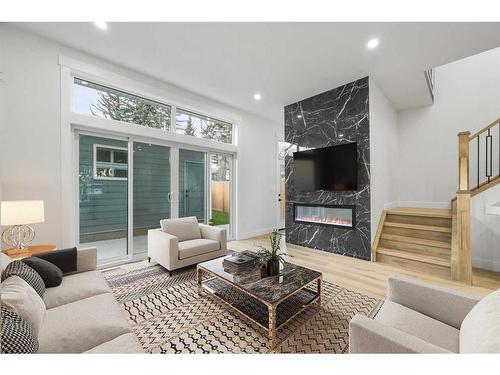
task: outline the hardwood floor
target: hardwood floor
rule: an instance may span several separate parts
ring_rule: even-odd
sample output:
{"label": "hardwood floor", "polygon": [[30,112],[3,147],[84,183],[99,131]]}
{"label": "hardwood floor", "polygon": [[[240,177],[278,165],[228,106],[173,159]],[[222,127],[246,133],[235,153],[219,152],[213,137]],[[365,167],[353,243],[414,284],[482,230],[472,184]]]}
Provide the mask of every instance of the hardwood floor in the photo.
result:
{"label": "hardwood floor", "polygon": [[[353,290],[378,298],[386,298],[386,281],[388,276],[395,273],[405,274],[427,280],[434,283],[459,290],[465,291],[479,295],[483,295],[500,288],[500,273],[477,269],[473,269],[473,282],[472,286],[419,272],[405,270],[396,266],[362,260],[290,244],[285,244],[283,237],[282,246],[289,255],[288,260],[293,263],[323,272],[324,279]],[[258,251],[258,246],[269,246],[268,236],[260,236],[244,240],[232,241],[228,243],[228,248],[237,251],[243,251],[247,250]]]}

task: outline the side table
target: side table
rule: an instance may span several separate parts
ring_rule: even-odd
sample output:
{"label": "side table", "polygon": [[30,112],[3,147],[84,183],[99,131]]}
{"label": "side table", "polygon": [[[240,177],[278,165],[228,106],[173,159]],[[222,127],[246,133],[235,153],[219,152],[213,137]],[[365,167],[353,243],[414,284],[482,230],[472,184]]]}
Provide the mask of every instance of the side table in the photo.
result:
{"label": "side table", "polygon": [[5,249],[1,251],[8,256],[13,259],[20,259],[32,256],[37,254],[56,250],[56,246],[51,244],[44,245],[33,245],[28,247],[22,251],[18,249]]}

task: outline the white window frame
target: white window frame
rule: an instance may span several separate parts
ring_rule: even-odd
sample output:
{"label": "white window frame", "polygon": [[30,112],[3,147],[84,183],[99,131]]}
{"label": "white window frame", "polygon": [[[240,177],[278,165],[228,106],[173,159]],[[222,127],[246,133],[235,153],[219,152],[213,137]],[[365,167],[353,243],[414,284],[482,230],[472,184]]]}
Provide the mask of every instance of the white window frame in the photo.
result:
{"label": "white window frame", "polygon": [[[88,133],[109,138],[129,138],[128,169],[128,184],[130,190],[133,180],[129,172],[133,169],[131,146],[134,141],[157,144],[171,147],[171,166],[179,160],[175,150],[181,148],[204,152],[207,154],[211,152],[233,155],[231,195],[232,237],[238,238],[237,172],[238,148],[238,129],[241,118],[219,107],[212,107],[203,99],[189,98],[190,102],[185,101],[186,95],[160,88],[143,83],[115,73],[59,54],[61,101],[61,159],[70,163],[69,168],[61,168],[61,190],[62,196],[61,219],[62,247],[69,247],[79,243],[79,193],[77,184],[79,151],[77,134]],[[131,94],[140,97],[171,106],[171,122],[169,130],[150,128],[141,125],[76,113],[72,111],[73,105],[73,86],[75,77]],[[176,133],[176,113],[177,107],[198,114],[204,114],[208,117],[232,124],[232,144],[225,143]],[[177,184],[171,183],[172,207],[172,218],[176,218],[175,213],[179,201]],[[132,210],[129,208],[129,243],[132,239]],[[133,194],[129,193],[129,207],[133,207]],[[172,180],[176,178],[174,169],[170,171]]]}
{"label": "white window frame", "polygon": [[[128,181],[128,177],[111,177],[98,176],[97,172],[98,164],[99,164],[101,168],[101,165],[105,164],[105,167],[112,167],[114,168],[119,167],[118,169],[127,169],[127,176],[129,171],[128,164],[118,163],[114,163],[114,152],[111,153],[112,157],[112,162],[101,162],[97,161],[97,149],[100,148],[110,150],[117,150],[124,151],[128,153],[128,149],[123,147],[111,146],[99,144],[94,144],[93,151],[93,179],[98,180],[124,181]],[[128,154],[127,157],[128,160]]]}

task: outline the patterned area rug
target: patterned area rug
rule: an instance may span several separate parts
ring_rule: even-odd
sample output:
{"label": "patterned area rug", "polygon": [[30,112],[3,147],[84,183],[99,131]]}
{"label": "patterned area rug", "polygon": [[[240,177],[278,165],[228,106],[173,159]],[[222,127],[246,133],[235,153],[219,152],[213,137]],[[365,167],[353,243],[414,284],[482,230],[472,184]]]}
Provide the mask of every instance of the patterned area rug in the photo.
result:
{"label": "patterned area rug", "polygon": [[[197,295],[196,274],[195,267],[174,272],[171,278],[159,264],[122,273],[119,269],[103,272],[115,296],[126,312],[135,333],[148,353],[268,353],[266,332],[261,328],[233,310],[230,310],[214,297],[205,293],[201,296]],[[373,317],[380,308],[382,301],[338,286],[324,280],[322,305],[313,304],[279,329],[277,335],[279,344],[274,351],[280,353],[346,353],[348,349],[348,323],[357,312]]]}

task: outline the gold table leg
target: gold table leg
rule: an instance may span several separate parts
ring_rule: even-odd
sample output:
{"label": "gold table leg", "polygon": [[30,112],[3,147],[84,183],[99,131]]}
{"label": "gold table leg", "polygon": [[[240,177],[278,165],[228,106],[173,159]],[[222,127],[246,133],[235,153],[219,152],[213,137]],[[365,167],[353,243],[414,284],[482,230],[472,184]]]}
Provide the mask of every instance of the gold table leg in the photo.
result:
{"label": "gold table leg", "polygon": [[202,272],[203,272],[201,268],[199,267],[197,267],[197,292],[200,296],[201,295],[203,290],[202,285]]}
{"label": "gold table leg", "polygon": [[321,306],[322,300],[322,286],[323,282],[322,275],[317,281],[317,289],[318,297],[317,301],[319,306]]}
{"label": "gold table leg", "polygon": [[269,346],[272,351],[275,348],[276,344],[276,314],[277,310],[276,306],[272,305],[268,305],[269,321],[268,335],[269,339]]}

